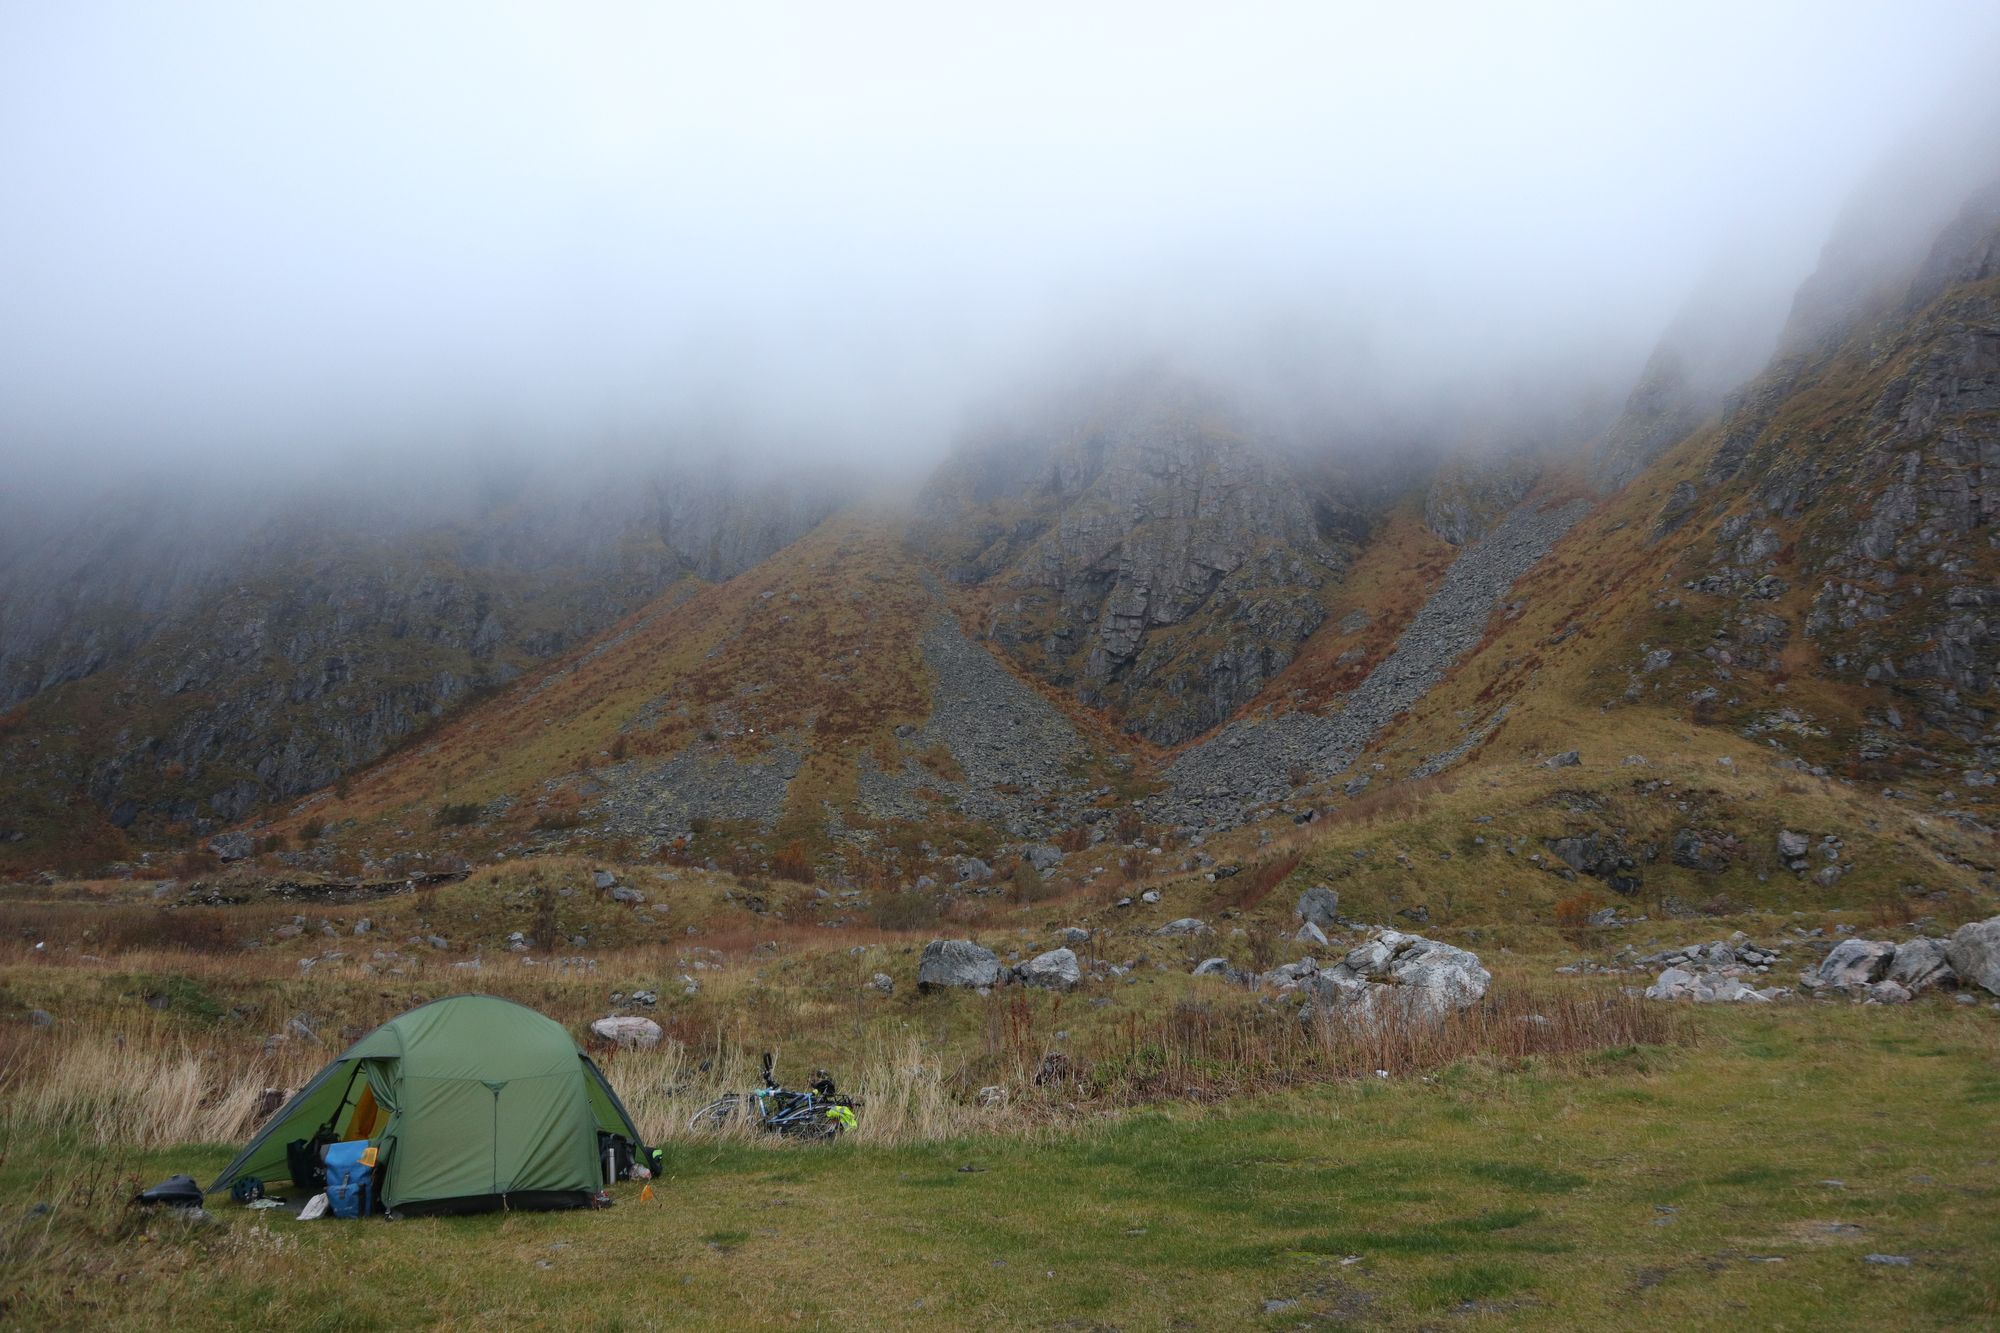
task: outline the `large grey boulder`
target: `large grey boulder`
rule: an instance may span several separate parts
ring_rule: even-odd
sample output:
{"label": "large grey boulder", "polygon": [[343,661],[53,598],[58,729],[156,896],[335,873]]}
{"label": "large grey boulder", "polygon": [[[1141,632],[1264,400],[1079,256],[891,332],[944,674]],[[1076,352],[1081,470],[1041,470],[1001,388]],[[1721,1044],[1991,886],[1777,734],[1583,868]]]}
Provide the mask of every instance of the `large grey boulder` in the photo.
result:
{"label": "large grey boulder", "polygon": [[993,986],[998,982],[1002,969],[995,954],[971,941],[962,940],[934,940],[926,945],[920,957],[917,980],[921,992],[940,987],[980,988]]}
{"label": "large grey boulder", "polygon": [[1187,936],[1212,933],[1210,927],[1199,919],[1188,917],[1171,921],[1160,927],[1153,933],[1157,936],[1169,937],[1176,936]]}
{"label": "large grey boulder", "polygon": [[1025,985],[1066,990],[1075,987],[1081,980],[1081,968],[1074,952],[1066,947],[1045,952],[1019,965],[1015,970],[1019,978]]}
{"label": "large grey boulder", "polygon": [[1899,943],[1885,975],[1886,980],[1900,985],[1914,995],[1939,986],[1952,984],[1956,978],[1947,958],[1947,942],[1939,939],[1917,938]]}
{"label": "large grey boulder", "polygon": [[1058,848],[1048,843],[1031,843],[1021,845],[1019,851],[1020,857],[1038,872],[1046,872],[1054,868],[1062,862],[1065,854]]}
{"label": "large grey boulder", "polygon": [[1843,990],[1858,990],[1884,978],[1895,956],[1896,946],[1889,942],[1848,939],[1836,944],[1815,970],[1808,972],[1803,978],[1810,986]]}
{"label": "large grey boulder", "polygon": [[590,1024],[592,1034],[619,1047],[630,1049],[650,1049],[657,1045],[663,1033],[659,1024],[650,1019],[638,1016],[618,1015],[598,1019]]}
{"label": "large grey boulder", "polygon": [[232,831],[216,835],[207,842],[208,850],[225,862],[248,858],[254,853],[255,843],[249,834],[239,831]]}
{"label": "large grey boulder", "polygon": [[1338,965],[1301,979],[1301,984],[1312,991],[1318,1003],[1335,1012],[1347,1011],[1367,1018],[1390,1011],[1407,1017],[1434,1020],[1477,1003],[1491,984],[1491,976],[1472,952],[1421,936],[1386,931],[1351,950]]}
{"label": "large grey boulder", "polygon": [[1977,985],[1995,994],[2000,994],[2000,915],[1982,922],[1968,923],[1959,927],[1946,947],[1947,961],[1962,983]]}
{"label": "large grey boulder", "polygon": [[1776,850],[1781,859],[1788,861],[1806,856],[1810,848],[1809,836],[1781,828],[1776,838]]}
{"label": "large grey boulder", "polygon": [[1337,891],[1325,885],[1314,885],[1301,893],[1294,912],[1303,923],[1324,929],[1338,924],[1339,898]]}

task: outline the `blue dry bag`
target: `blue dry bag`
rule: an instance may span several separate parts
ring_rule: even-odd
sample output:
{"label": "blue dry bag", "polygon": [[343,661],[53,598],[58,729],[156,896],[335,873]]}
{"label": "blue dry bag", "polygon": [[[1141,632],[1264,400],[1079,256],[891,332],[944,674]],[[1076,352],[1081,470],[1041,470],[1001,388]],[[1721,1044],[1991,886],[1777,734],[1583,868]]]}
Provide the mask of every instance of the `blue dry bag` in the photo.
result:
{"label": "blue dry bag", "polygon": [[326,1192],[330,1213],[337,1218],[359,1218],[371,1211],[373,1199],[373,1167],[362,1158],[373,1156],[370,1143],[364,1140],[329,1144],[325,1150]]}

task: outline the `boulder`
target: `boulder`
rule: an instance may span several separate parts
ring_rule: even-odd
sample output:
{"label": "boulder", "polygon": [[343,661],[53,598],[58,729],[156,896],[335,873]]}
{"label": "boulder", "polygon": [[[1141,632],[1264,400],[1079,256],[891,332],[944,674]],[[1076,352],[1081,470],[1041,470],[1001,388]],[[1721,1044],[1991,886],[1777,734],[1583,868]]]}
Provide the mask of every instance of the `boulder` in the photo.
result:
{"label": "boulder", "polygon": [[1077,958],[1073,951],[1065,947],[1046,952],[1019,965],[1015,973],[1024,985],[1065,990],[1075,987],[1081,980],[1081,969]]}
{"label": "boulder", "polygon": [[1060,864],[1065,854],[1058,848],[1050,844],[1042,843],[1030,843],[1021,845],[1018,855],[1038,872],[1047,872]]}
{"label": "boulder", "polygon": [[1780,858],[1789,861],[1806,856],[1810,848],[1810,839],[1808,835],[1798,833],[1781,828],[1776,838],[1776,851]]}
{"label": "boulder", "polygon": [[1192,971],[1192,975],[1199,976],[1215,975],[1220,976],[1228,976],[1231,970],[1226,957],[1210,957],[1197,965]]}
{"label": "boulder", "polygon": [[1169,937],[1178,936],[1188,936],[1212,933],[1211,928],[1199,919],[1188,917],[1171,921],[1160,927],[1153,933],[1157,936]]}
{"label": "boulder", "polygon": [[1389,1007],[1407,1017],[1435,1020],[1454,1010],[1467,1009],[1485,995],[1492,977],[1472,952],[1421,936],[1387,931],[1357,946],[1334,968],[1317,972],[1302,983],[1311,989],[1317,1001],[1332,1010],[1356,1010],[1369,1017]]}
{"label": "boulder", "polygon": [[1645,998],[1655,1000],[1670,1000],[1693,999],[1700,979],[1694,973],[1680,967],[1670,967],[1663,971],[1655,981],[1645,992]]}
{"label": "boulder", "polygon": [[894,979],[889,974],[878,972],[873,975],[870,984],[877,991],[885,995],[893,994],[894,988]]}
{"label": "boulder", "polygon": [[1072,926],[1065,928],[1058,932],[1058,936],[1065,944],[1072,945],[1087,943],[1091,938],[1091,932],[1085,928]]}
{"label": "boulder", "polygon": [[607,891],[613,889],[618,883],[617,877],[611,872],[604,870],[598,870],[593,873],[594,887],[600,891]]}
{"label": "boulder", "polygon": [[1814,971],[1808,973],[1805,978],[1808,985],[1843,990],[1858,989],[1884,979],[1896,953],[1896,945],[1887,942],[1847,939],[1835,945]]}
{"label": "boulder", "polygon": [[28,1014],[28,1020],[32,1026],[39,1028],[53,1027],[55,1020],[50,1013],[41,1009],[31,1009]]}
{"label": "boulder", "polygon": [[1921,937],[1899,943],[1884,977],[1886,981],[1893,982],[1916,994],[1940,986],[1950,986],[1956,979],[1947,957],[1947,941]]}
{"label": "boulder", "polygon": [[610,887],[609,895],[612,900],[616,902],[635,905],[644,903],[646,899],[644,894],[634,889],[621,885]]}
{"label": "boulder", "polygon": [[1337,924],[1340,900],[1337,891],[1325,885],[1313,885],[1300,895],[1294,913],[1303,922],[1323,929]]}
{"label": "boulder", "polygon": [[254,853],[255,841],[247,832],[232,831],[216,835],[207,842],[208,850],[225,862],[246,859]]}
{"label": "boulder", "polygon": [[1752,987],[1739,976],[1718,972],[1697,972],[1683,967],[1668,967],[1644,993],[1646,999],[1703,1003],[1768,1003],[1785,995],[1779,987],[1760,990]]}
{"label": "boulder", "polygon": [[1492,977],[1472,952],[1419,936],[1402,936],[1392,956],[1388,972],[1401,983],[1400,999],[1419,1016],[1439,1017],[1448,1009],[1465,1010],[1484,996]]}
{"label": "boulder", "polygon": [[1330,942],[1321,927],[1313,922],[1308,921],[1301,925],[1294,937],[1296,943],[1317,945],[1321,947],[1328,947]]}
{"label": "boulder", "polygon": [[591,1023],[590,1030],[593,1035],[622,1048],[643,1050],[654,1048],[663,1034],[659,1024],[648,1018],[637,1016],[615,1015],[601,1018]]}
{"label": "boulder", "polygon": [[927,991],[939,987],[973,988],[990,987],[998,982],[1002,968],[995,954],[969,940],[940,940],[927,943],[920,957],[918,972],[919,991]]}
{"label": "boulder", "polygon": [[1709,873],[1719,873],[1728,869],[1730,860],[1728,843],[1722,838],[1684,827],[1676,831],[1671,842],[1671,859],[1676,865]]}
{"label": "boulder", "polygon": [[1896,981],[1886,979],[1861,988],[1865,1004],[1891,1004],[1908,1003],[1913,997],[1911,991]]}
{"label": "boulder", "polygon": [[1946,959],[1961,983],[1977,985],[1992,993],[2000,994],[2000,915],[1982,922],[1968,923],[1958,928],[1946,948]]}
{"label": "boulder", "polygon": [[1635,863],[1629,851],[1619,838],[1611,834],[1593,832],[1586,835],[1570,836],[1548,840],[1547,845],[1557,858],[1574,871],[1602,878],[1609,878],[1624,870],[1633,868]]}
{"label": "boulder", "polygon": [[1580,766],[1580,752],[1576,750],[1571,750],[1549,757],[1543,761],[1543,767],[1554,768]]}
{"label": "boulder", "polygon": [[1317,960],[1306,958],[1290,964],[1283,965],[1261,975],[1258,983],[1276,988],[1282,991],[1294,988],[1318,973]]}

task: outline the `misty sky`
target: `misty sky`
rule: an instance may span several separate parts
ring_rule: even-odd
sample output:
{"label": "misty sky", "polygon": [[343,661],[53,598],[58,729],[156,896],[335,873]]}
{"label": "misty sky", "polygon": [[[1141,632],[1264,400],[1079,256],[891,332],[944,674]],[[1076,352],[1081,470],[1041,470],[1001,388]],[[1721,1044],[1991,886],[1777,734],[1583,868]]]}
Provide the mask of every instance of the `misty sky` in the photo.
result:
{"label": "misty sky", "polygon": [[0,458],[14,471],[96,472],[132,458],[217,458],[504,438],[570,447],[620,437],[689,448],[689,423],[725,421],[790,448],[935,453],[966,398],[1038,369],[1161,349],[1222,358],[1249,348],[1415,396],[1576,357],[1640,357],[1703,273],[1721,261],[1789,290],[1854,182],[2000,46],[2000,6],[1989,1],[1612,4],[807,4],[239,4],[0,0]]}

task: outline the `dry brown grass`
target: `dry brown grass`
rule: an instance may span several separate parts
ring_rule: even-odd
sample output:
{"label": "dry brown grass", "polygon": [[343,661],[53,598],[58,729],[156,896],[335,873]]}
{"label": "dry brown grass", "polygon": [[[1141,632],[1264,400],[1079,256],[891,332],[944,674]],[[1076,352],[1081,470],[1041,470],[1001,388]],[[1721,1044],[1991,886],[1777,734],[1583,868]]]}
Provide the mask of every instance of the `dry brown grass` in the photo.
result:
{"label": "dry brown grass", "polygon": [[1653,1005],[1618,991],[1577,988],[1561,991],[1508,990],[1436,1021],[1387,1009],[1365,1020],[1333,1013],[1304,1024],[1291,1011],[1248,1004],[1182,1003],[1156,1016],[1132,1016],[1084,1077],[1097,1095],[1131,1103],[1170,1098],[1212,1100],[1238,1094],[1350,1079],[1431,1073],[1462,1061],[1479,1060],[1507,1064],[1535,1060],[1575,1066],[1590,1055],[1613,1048],[1680,1044],[1692,1040],[1693,1024],[1681,1007]]}
{"label": "dry brown grass", "polygon": [[291,1045],[271,1055],[246,1053],[238,1043],[199,1039],[164,1021],[148,1017],[124,1023],[118,1031],[87,1031],[63,1037],[0,1028],[0,1126],[10,1132],[83,1138],[94,1143],[148,1147],[171,1144],[224,1142],[247,1137],[256,1126],[265,1089],[300,1087],[326,1060],[326,1051]]}

